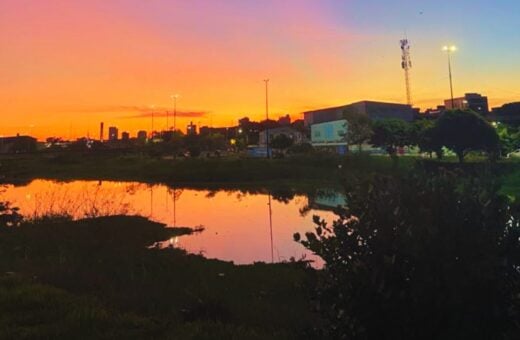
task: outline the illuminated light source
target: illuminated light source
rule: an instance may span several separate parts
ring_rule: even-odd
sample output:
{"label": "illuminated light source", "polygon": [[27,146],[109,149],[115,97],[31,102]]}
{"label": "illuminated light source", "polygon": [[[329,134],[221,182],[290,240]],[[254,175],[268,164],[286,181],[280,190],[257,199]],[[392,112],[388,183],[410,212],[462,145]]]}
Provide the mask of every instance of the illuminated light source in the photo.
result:
{"label": "illuminated light source", "polygon": [[457,47],[453,45],[447,45],[442,48],[443,51],[447,52],[448,58],[449,78],[450,83],[451,103],[451,108],[453,111],[454,107],[454,103],[453,86],[452,78],[451,61],[451,53],[457,51]]}
{"label": "illuminated light source", "polygon": [[449,45],[451,46],[443,46],[443,51],[450,52],[455,52],[457,49],[457,47],[453,45]]}

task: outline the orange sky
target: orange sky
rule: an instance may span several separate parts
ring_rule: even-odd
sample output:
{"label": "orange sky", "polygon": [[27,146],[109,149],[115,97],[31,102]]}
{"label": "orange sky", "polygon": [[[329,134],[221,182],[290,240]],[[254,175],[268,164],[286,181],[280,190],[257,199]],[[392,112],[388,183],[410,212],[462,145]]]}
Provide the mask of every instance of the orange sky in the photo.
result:
{"label": "orange sky", "polygon": [[[1,135],[30,134],[41,139],[48,136],[77,137],[87,135],[98,137],[99,122],[103,121],[106,127],[114,125],[134,135],[139,129],[151,130],[151,120],[148,116],[152,106],[160,113],[174,109],[170,94],[179,93],[177,127],[183,130],[190,120],[199,125],[233,125],[244,115],[256,120],[264,118],[264,78],[270,78],[270,111],[273,118],[289,113],[295,118],[308,109],[345,104],[364,99],[403,102],[405,97],[398,42],[406,28],[412,44],[412,82],[414,103],[424,109],[438,104],[449,94],[445,57],[439,49],[446,42],[456,41],[460,49],[454,57],[454,79],[456,96],[468,92],[481,92],[489,96],[491,106],[520,99],[519,49],[506,46],[512,42],[503,42],[502,51],[475,53],[482,50],[480,38],[494,39],[483,31],[478,36],[464,25],[449,27],[438,26],[444,9],[442,2],[404,28],[399,18],[410,14],[388,10],[381,12],[382,1],[371,0],[362,5],[347,1],[273,0],[260,1],[158,0],[67,1],[63,0],[1,0],[0,5],[0,67]],[[155,120],[155,129],[166,127],[166,119],[162,117]],[[506,8],[494,16],[508,14]],[[413,15],[418,16],[418,8],[412,8]]]}

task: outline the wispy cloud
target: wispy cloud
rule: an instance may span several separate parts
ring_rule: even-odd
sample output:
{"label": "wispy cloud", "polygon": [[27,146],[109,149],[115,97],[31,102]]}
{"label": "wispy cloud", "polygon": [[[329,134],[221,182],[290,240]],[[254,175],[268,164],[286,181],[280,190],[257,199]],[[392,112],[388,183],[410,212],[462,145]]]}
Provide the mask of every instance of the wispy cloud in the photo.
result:
{"label": "wispy cloud", "polygon": [[[172,115],[173,111],[171,107],[156,107],[133,105],[103,105],[99,106],[71,107],[64,108],[60,108],[60,111],[64,112],[85,113],[127,113],[124,115],[119,116],[119,118],[142,118],[151,117],[153,112],[154,117],[165,117],[167,114]],[[196,110],[177,110],[176,115],[178,117],[194,118],[198,117],[202,117],[208,114],[210,111]]]}
{"label": "wispy cloud", "polygon": [[[156,117],[166,117],[167,115],[172,116],[173,114],[172,110],[161,109],[157,109],[153,110],[148,109],[148,112],[143,112],[133,115],[123,116],[119,118],[130,118],[128,119],[137,118],[145,118],[153,116]],[[176,114],[177,117],[191,118],[204,117],[209,112],[199,111],[177,111]]]}

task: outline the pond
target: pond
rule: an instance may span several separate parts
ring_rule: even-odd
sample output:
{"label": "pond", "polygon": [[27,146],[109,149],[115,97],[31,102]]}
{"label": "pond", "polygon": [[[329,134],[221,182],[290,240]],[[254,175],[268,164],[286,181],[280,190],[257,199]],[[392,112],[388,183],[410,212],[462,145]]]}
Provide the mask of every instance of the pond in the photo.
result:
{"label": "pond", "polygon": [[45,180],[35,180],[30,183],[22,186],[7,185],[2,195],[2,200],[7,200],[20,209],[21,214],[27,217],[35,217],[50,214],[67,214],[76,218],[102,216],[119,214],[140,215],[165,224],[170,227],[204,227],[202,232],[180,237],[170,241],[174,246],[182,248],[192,253],[199,253],[208,258],[214,258],[241,264],[248,264],[256,262],[278,262],[304,258],[310,260],[317,259],[293,239],[293,233],[298,232],[303,233],[314,230],[313,215],[317,215],[330,222],[336,217],[332,211],[334,207],[345,204],[344,196],[331,190],[318,190],[309,195],[297,194],[282,195],[264,190],[249,191],[245,190],[206,190],[175,188],[164,185],[153,185],[134,182],[84,181],[60,182]]}

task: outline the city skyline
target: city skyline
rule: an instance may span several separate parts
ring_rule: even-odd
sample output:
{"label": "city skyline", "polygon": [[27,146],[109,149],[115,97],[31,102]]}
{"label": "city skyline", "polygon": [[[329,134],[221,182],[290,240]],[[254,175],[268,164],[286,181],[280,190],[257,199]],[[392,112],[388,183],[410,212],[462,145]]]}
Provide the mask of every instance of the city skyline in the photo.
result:
{"label": "city skyline", "polygon": [[406,103],[404,77],[400,64],[399,40],[406,36],[410,41],[413,66],[411,74],[413,104],[423,110],[443,103],[449,96],[448,72],[442,46],[455,43],[460,49],[452,56],[455,97],[472,91],[488,95],[491,108],[520,99],[520,39],[517,34],[520,24],[516,18],[520,5],[512,1],[465,1],[399,1],[400,6],[374,0],[362,2],[336,1],[214,1],[88,1],[71,3],[63,1],[21,1],[7,0],[0,4],[0,60],[3,75],[0,79],[0,99],[3,103],[1,135],[30,134],[40,138],[54,135],[73,138],[97,134],[99,121],[134,134],[139,130],[150,130],[150,112],[158,116],[156,131],[165,128],[165,110],[173,111],[172,93],[180,94],[177,105],[177,125],[183,128],[191,121],[198,125],[219,126],[235,125],[239,118],[246,116],[259,121],[265,115],[263,78],[270,78],[270,114],[274,119],[286,114],[299,119],[303,111],[367,100]]}

